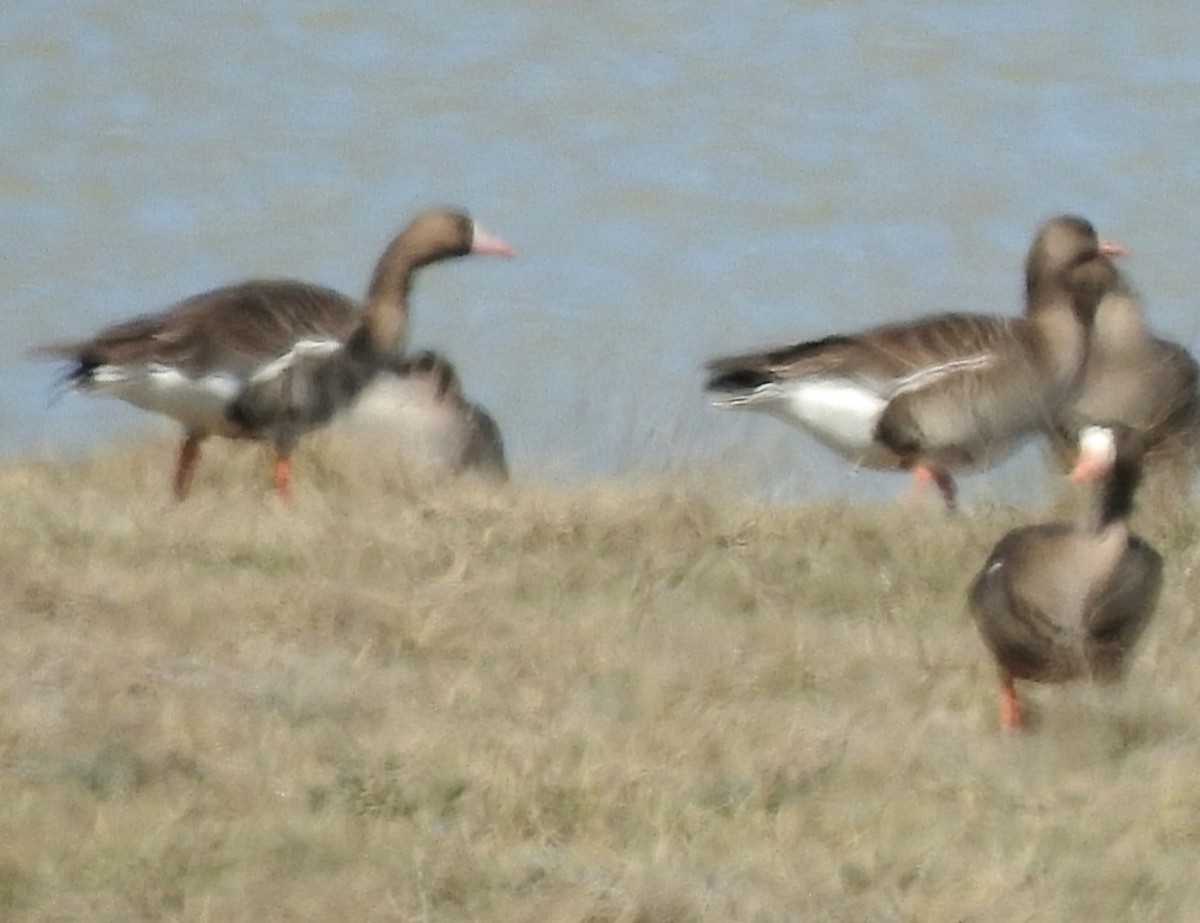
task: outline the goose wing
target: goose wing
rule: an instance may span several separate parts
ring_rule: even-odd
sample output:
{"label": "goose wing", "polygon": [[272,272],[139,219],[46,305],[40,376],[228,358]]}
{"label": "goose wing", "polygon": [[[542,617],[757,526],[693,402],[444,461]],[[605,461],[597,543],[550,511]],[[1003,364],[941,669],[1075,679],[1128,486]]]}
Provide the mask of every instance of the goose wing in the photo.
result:
{"label": "goose wing", "polygon": [[946,328],[946,342],[942,349],[947,358],[898,383],[875,431],[878,439],[902,456],[920,456],[949,464],[978,463],[1005,456],[1017,441],[1047,425],[1069,392],[1070,379],[1060,379],[1053,370],[1045,348],[1028,321],[1021,318],[962,318],[963,322]]}
{"label": "goose wing", "polygon": [[343,342],[327,340],[302,340],[283,355],[260,367],[252,376],[226,410],[226,418],[243,434],[268,438],[282,450],[290,450],[302,434],[326,423],[336,414],[353,402],[380,369],[378,363],[366,360],[355,350]]}
{"label": "goose wing", "polygon": [[919,321],[873,328],[856,335],[837,335],[782,348],[718,358],[708,363],[709,391],[753,387],[766,381],[785,381],[801,379],[838,379],[856,382],[889,397],[898,392],[915,390],[947,377],[988,366],[993,360],[992,353],[996,346],[1011,337],[1011,319],[957,314],[943,314]]}
{"label": "goose wing", "polygon": [[132,368],[152,365],[171,368],[190,378],[219,371],[248,375],[264,363],[288,352],[297,342],[307,339],[342,339],[351,331],[360,311],[356,302],[328,288],[282,280],[248,282],[220,288],[187,299],[160,313],[144,315],[112,326],[87,339],[49,344],[36,350],[37,354],[70,360],[78,364],[72,377],[85,378],[98,368]]}

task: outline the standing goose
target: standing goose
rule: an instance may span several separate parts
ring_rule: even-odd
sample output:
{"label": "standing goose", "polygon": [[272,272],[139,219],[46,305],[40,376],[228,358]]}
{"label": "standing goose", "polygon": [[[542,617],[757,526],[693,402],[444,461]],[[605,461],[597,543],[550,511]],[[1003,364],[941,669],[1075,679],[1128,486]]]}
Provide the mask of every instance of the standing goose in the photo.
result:
{"label": "standing goose", "polygon": [[370,383],[341,421],[340,428],[391,441],[410,466],[425,473],[451,475],[470,473],[495,481],[507,481],[508,473],[502,437],[498,425],[486,410],[466,398],[454,366],[443,356],[433,351],[425,351],[408,357],[391,359],[384,371]]}
{"label": "standing goose", "polygon": [[968,601],[975,621],[998,666],[1000,683],[1000,724],[1010,730],[1022,725],[1022,708],[1014,686],[1015,679],[1051,683],[1083,677],[1110,683],[1122,677],[1129,655],[1154,613],[1162,583],[1162,558],[1142,539],[1130,532],[1128,521],[1140,476],[1144,448],[1141,435],[1124,428],[1087,427],[1081,434],[1079,460],[1071,474],[1073,480],[1100,482],[1094,509],[1082,522],[1041,524],[1014,529],[998,542],[971,588]]}
{"label": "standing goose", "polygon": [[1073,388],[1085,356],[1087,330],[1097,301],[1117,276],[1109,258],[1120,249],[1099,239],[1090,223],[1074,216],[1059,216],[1042,225],[1027,256],[1028,299],[1026,315],[1017,319],[951,313],[798,344],[790,347],[715,359],[709,363],[708,389],[715,407],[768,412],[811,433],[817,440],[857,464],[873,468],[912,470],[919,480],[935,482],[951,510],[957,501],[952,469],[992,465],[1011,453],[1023,438],[1045,425]]}
{"label": "standing goose", "polygon": [[1191,354],[1181,345],[1155,336],[1148,328],[1139,298],[1123,283],[1100,299],[1091,333],[1089,353],[1076,394],[1055,419],[1050,435],[1052,446],[1064,467],[1069,466],[1079,434],[1085,426],[1116,424],[1139,431],[1143,436],[1147,481],[1159,481],[1175,495],[1188,492],[1200,461],[1200,370]]}
{"label": "standing goose", "polygon": [[113,395],[139,407],[178,419],[185,431],[174,475],[174,495],[180,501],[188,495],[203,440],[211,435],[268,441],[275,448],[274,483],[280,497],[289,494],[291,453],[302,434],[327,422],[335,412],[352,402],[363,387],[403,346],[408,316],[407,299],[416,271],[431,263],[470,254],[513,255],[510,247],[457,210],[433,210],[420,213],[392,240],[377,263],[363,306],[328,288],[290,280],[253,280],[195,295],[162,312],[120,323],[82,341],[46,345],[36,351],[74,363],[64,380],[75,390]]}

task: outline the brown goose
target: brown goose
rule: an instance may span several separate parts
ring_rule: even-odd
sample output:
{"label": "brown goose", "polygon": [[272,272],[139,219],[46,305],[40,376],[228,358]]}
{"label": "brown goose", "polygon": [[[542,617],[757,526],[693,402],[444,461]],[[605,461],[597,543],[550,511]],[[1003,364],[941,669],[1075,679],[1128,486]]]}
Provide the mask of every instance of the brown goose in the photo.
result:
{"label": "brown goose", "polygon": [[1189,490],[1200,460],[1200,368],[1184,346],[1154,336],[1147,326],[1139,298],[1123,283],[1100,299],[1091,333],[1089,353],[1077,393],[1058,415],[1050,434],[1051,444],[1064,467],[1069,467],[1079,433],[1085,426],[1117,424],[1143,433],[1147,479],[1168,487],[1173,495]]}
{"label": "brown goose", "polygon": [[411,467],[426,473],[452,475],[472,473],[494,481],[507,481],[508,473],[501,433],[493,418],[481,407],[466,398],[454,366],[443,356],[430,350],[407,357],[394,359],[364,390],[339,423],[339,428],[362,436],[385,439],[394,444]]}
{"label": "brown goose", "polygon": [[302,433],[326,423],[335,412],[352,402],[366,383],[397,354],[404,341],[408,314],[407,300],[415,272],[430,263],[470,254],[513,255],[509,245],[481,228],[462,212],[433,209],[419,214],[392,240],[377,263],[363,306],[330,289],[297,281],[253,280],[195,295],[162,312],[118,324],[84,340],[43,346],[36,352],[74,362],[64,381],[75,390],[113,395],[135,405],[173,417],[185,427],[174,478],[175,497],[181,501],[189,491],[202,441],[210,435],[265,440],[275,447],[274,485],[281,496],[289,494],[291,452]]}
{"label": "brown goose", "polygon": [[946,314],[808,342],[785,348],[715,359],[707,365],[711,374],[706,386],[717,408],[765,411],[809,432],[819,441],[861,466],[912,470],[922,480],[934,481],[951,509],[956,498],[952,469],[991,465],[1008,455],[1022,439],[1044,426],[1072,390],[1085,356],[1086,334],[1098,299],[1117,276],[1109,258],[1120,248],[1099,239],[1091,225],[1080,217],[1061,216],[1044,223],[1031,246],[1026,265],[1030,286],[1025,318]]}
{"label": "brown goose", "polygon": [[1000,721],[1005,730],[1021,727],[1022,709],[1013,681],[1060,682],[1082,677],[1110,683],[1122,677],[1129,655],[1154,613],[1162,582],[1162,557],[1142,539],[1130,532],[1128,520],[1141,474],[1143,447],[1141,435],[1122,428],[1087,427],[1081,434],[1079,459],[1071,478],[1100,482],[1095,508],[1087,519],[1076,524],[1058,523],[1041,524],[1014,529],[998,542],[971,588],[968,601],[975,621],[998,666],[1001,690]]}

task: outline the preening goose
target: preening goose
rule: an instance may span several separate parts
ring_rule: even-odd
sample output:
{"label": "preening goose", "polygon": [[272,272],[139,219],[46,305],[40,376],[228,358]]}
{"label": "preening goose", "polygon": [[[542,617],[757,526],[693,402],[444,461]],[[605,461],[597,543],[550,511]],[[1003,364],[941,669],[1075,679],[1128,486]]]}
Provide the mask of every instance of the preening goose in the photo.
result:
{"label": "preening goose", "polygon": [[500,429],[488,412],[466,398],[454,366],[444,356],[429,350],[406,357],[394,359],[366,388],[338,425],[365,438],[384,440],[415,470],[431,475],[453,475],[472,473],[494,481],[507,480],[508,472]]}
{"label": "preening goose", "polygon": [[1022,725],[1022,707],[1015,689],[1015,680],[1055,683],[1083,677],[1110,683],[1122,677],[1130,654],[1154,613],[1162,583],[1162,558],[1151,546],[1130,531],[1128,521],[1140,476],[1144,446],[1141,435],[1124,428],[1086,427],[1079,438],[1079,458],[1071,478],[1100,483],[1094,508],[1086,519],[1074,524],[1057,522],[1017,528],[1000,539],[969,591],[970,609],[984,641],[998,665],[1000,684],[1000,724],[1008,730]]}
{"label": "preening goose", "polygon": [[1069,467],[1079,433],[1088,425],[1119,425],[1141,432],[1145,450],[1146,481],[1167,487],[1173,495],[1189,491],[1200,461],[1200,368],[1184,346],[1155,336],[1148,327],[1139,298],[1123,283],[1100,299],[1091,333],[1088,357],[1074,398],[1062,408],[1050,433],[1051,443],[1063,467]]}
{"label": "preening goose", "polygon": [[1011,453],[1022,439],[1043,427],[1074,388],[1084,358],[1086,337],[1097,300],[1117,276],[1109,258],[1118,248],[1100,240],[1087,220],[1062,215],[1042,225],[1025,261],[1029,286],[1026,315],[1017,319],[951,313],[874,328],[857,334],[832,336],[788,347],[715,359],[709,363],[707,389],[716,408],[764,411],[797,426],[859,466],[912,470],[921,480],[933,480],[951,509],[957,497],[951,470],[991,465]]}
{"label": "preening goose", "polygon": [[353,401],[364,386],[397,355],[404,342],[408,315],[408,296],[416,271],[430,263],[471,254],[513,255],[510,246],[456,210],[431,210],[419,214],[391,241],[377,263],[363,306],[331,289],[296,281],[253,280],[195,295],[162,312],[118,324],[84,340],[40,347],[37,352],[74,363],[64,381],[75,390],[111,395],[178,420],[185,429],[174,476],[174,496],[184,500],[190,488],[202,441],[210,435],[265,440],[275,447],[274,482],[279,495],[289,494],[290,456],[301,434],[326,423],[333,414]]}

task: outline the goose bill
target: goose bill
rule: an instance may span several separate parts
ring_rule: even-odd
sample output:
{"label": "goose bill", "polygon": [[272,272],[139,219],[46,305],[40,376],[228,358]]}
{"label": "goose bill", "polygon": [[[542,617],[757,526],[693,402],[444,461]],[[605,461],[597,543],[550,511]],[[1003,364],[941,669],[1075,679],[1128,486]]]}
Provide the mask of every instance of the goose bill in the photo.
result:
{"label": "goose bill", "polygon": [[493,255],[509,257],[514,256],[514,250],[507,242],[489,232],[478,223],[474,223],[472,237],[471,252],[476,254]]}

